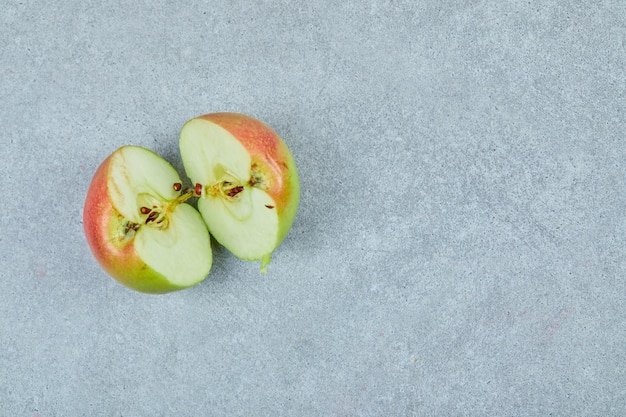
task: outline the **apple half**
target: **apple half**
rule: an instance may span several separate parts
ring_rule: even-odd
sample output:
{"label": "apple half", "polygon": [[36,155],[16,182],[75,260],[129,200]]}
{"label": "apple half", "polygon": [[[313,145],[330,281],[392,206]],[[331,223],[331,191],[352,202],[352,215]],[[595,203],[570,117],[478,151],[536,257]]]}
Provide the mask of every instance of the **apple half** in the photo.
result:
{"label": "apple half", "polygon": [[170,164],[150,150],[135,146],[125,146],[115,151],[97,169],[87,194],[83,214],[84,231],[89,245],[96,259],[105,271],[121,283],[135,290],[148,293],[164,293],[187,288],[200,282],[208,275],[212,264],[212,255],[208,231],[199,213],[184,201],[195,194],[193,190],[183,191],[179,176]]}
{"label": "apple half", "polygon": [[199,196],[198,208],[212,235],[218,242],[240,259],[261,262],[261,270],[265,272],[272,253],[285,238],[293,223],[298,208],[300,193],[299,180],[294,159],[290,151],[279,135],[262,122],[249,116],[235,113],[215,113],[201,116],[188,121],[182,128],[180,136],[180,151],[186,173],[196,186],[195,193]]}

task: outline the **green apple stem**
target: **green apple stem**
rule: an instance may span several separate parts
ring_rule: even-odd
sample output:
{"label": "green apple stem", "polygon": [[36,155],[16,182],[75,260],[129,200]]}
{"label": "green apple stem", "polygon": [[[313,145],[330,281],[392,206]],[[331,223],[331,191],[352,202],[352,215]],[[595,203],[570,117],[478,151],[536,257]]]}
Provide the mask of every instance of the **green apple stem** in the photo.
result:
{"label": "green apple stem", "polygon": [[267,267],[271,262],[271,253],[266,255],[261,258],[261,262],[260,269],[261,273],[266,274],[267,274],[268,270]]}

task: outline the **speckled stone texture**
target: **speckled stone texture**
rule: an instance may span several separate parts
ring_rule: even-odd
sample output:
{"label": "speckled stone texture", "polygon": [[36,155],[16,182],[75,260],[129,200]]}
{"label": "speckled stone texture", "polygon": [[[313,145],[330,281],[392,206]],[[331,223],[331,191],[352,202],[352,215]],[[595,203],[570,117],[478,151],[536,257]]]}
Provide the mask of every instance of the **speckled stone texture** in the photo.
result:
{"label": "speckled stone texture", "polygon": [[[1,187],[4,191],[0,226],[0,415],[30,417],[99,416],[115,417],[196,416],[611,416],[626,415],[626,283],[626,5],[620,0],[585,2],[562,0],[528,1],[221,1],[177,2],[68,0],[57,2],[5,0],[0,8]],[[158,151],[183,174],[177,141],[182,123],[198,114],[231,110],[256,116],[275,129],[290,147],[299,167],[302,189],[301,207],[291,233],[276,252],[268,275],[259,274],[259,265],[240,261],[214,243],[214,271],[201,285],[175,294],[154,297],[133,292],[112,281],[97,265],[83,237],[82,204],[94,170],[117,147],[131,143]]]}

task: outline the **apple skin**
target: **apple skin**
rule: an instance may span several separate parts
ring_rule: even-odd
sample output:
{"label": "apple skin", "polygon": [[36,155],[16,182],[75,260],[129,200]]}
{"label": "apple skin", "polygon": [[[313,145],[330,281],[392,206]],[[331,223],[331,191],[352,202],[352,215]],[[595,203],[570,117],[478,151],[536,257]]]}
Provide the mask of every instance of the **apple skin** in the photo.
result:
{"label": "apple skin", "polygon": [[166,293],[186,288],[171,283],[161,274],[157,272],[142,261],[135,250],[133,237],[124,234],[124,218],[112,205],[107,187],[111,155],[99,166],[94,175],[86,197],[83,214],[83,226],[87,241],[96,260],[105,271],[123,285],[140,292],[156,294],[161,293]]}
{"label": "apple skin", "polygon": [[197,117],[219,125],[236,138],[250,154],[252,171],[263,178],[263,190],[275,201],[279,222],[279,232],[276,247],[282,242],[290,230],[295,218],[299,204],[300,194],[299,178],[294,159],[289,149],[278,134],[264,123],[252,117],[243,114],[227,112],[207,114]]}

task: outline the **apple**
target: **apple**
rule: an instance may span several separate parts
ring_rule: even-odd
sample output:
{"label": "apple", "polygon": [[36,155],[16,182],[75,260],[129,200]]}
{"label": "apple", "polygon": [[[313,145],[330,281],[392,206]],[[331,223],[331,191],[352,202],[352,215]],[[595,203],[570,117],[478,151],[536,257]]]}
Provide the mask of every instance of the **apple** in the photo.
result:
{"label": "apple", "polygon": [[240,259],[261,262],[261,271],[266,272],[272,254],[286,236],[292,225],[298,208],[300,193],[299,179],[294,159],[289,149],[277,133],[260,121],[245,115],[234,113],[214,113],[197,117],[188,121],[183,127],[180,134],[180,150],[185,171],[194,184],[198,199],[198,209],[208,227],[210,233],[218,242]]}
{"label": "apple", "polygon": [[212,255],[208,231],[199,213],[184,201],[194,195],[194,190],[182,190],[182,184],[178,174],[170,164],[150,150],[135,146],[125,146],[112,153],[97,169],[87,194],[83,213],[84,233],[94,256],[104,270],[121,283],[135,290],[148,293],[164,293],[189,287],[202,281],[209,273],[212,263]]}

